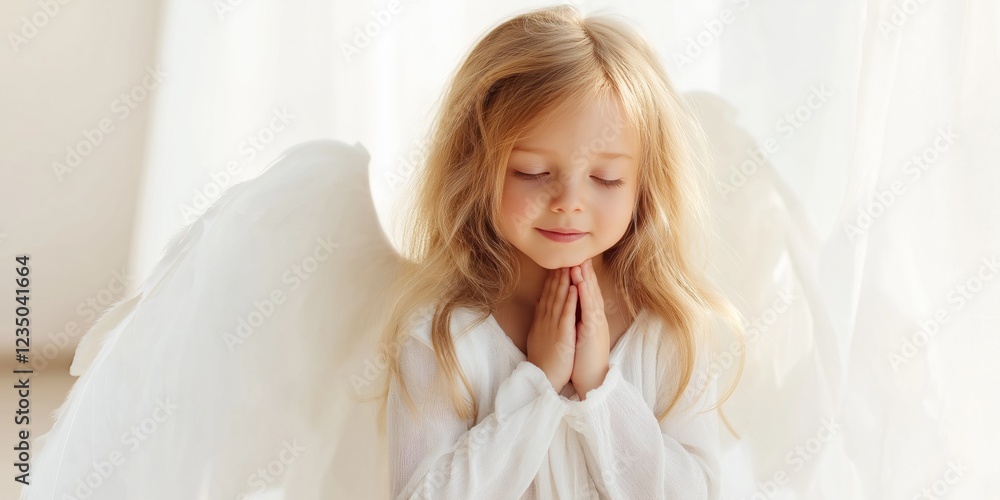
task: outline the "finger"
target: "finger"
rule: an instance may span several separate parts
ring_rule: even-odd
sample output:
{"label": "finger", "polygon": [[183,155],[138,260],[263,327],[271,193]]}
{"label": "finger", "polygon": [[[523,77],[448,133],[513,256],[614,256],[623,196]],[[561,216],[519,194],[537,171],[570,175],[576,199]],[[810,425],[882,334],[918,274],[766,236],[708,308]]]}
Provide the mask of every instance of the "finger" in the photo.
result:
{"label": "finger", "polygon": [[590,291],[594,298],[595,304],[597,306],[603,307],[603,298],[593,265],[592,259],[589,259],[587,263],[588,279],[593,285]]}
{"label": "finger", "polygon": [[577,285],[579,292],[581,307],[581,323],[590,324],[589,315],[592,314],[594,305],[592,299],[591,286],[591,282],[584,281]]}
{"label": "finger", "polygon": [[604,310],[597,297],[595,291],[598,285],[593,281],[585,281],[582,288],[581,295],[585,304],[582,316],[583,327],[580,331],[588,338],[592,338],[598,330],[598,326],[602,323],[604,316]]}
{"label": "finger", "polygon": [[575,355],[575,341],[576,331],[573,327],[575,322],[576,305],[578,294],[576,286],[570,285],[567,298],[560,316],[559,327],[560,337],[558,341],[560,346],[560,350],[568,359],[572,359]]}
{"label": "finger", "polygon": [[578,341],[582,341],[589,337],[588,332],[588,328],[591,322],[588,315],[592,314],[592,309],[589,298],[589,284],[585,280],[577,286],[581,312],[579,321],[576,322],[577,336]]}
{"label": "finger", "polygon": [[565,268],[560,268],[561,272],[558,289],[556,294],[555,301],[553,308],[553,312],[561,310],[559,308],[565,305],[570,286],[569,271]]}
{"label": "finger", "polygon": [[581,266],[575,266],[571,268],[571,272],[573,277],[573,283],[578,284],[584,280],[584,274]]}
{"label": "finger", "polygon": [[543,286],[543,288],[536,310],[536,317],[544,317],[548,314],[550,306],[552,290],[554,287],[553,283],[555,282],[554,278],[558,270],[550,270],[547,278]]}
{"label": "finger", "polygon": [[599,288],[595,280],[586,281],[584,294],[586,295],[587,306],[588,313],[584,316],[586,317],[588,326],[597,324],[603,316],[604,312],[604,308],[599,296]]}
{"label": "finger", "polygon": [[574,325],[576,313],[576,304],[578,297],[578,288],[574,285],[569,285],[568,296],[563,307],[561,318],[561,326],[567,327]]}
{"label": "finger", "polygon": [[558,313],[558,309],[556,307],[558,294],[561,278],[562,270],[558,268],[553,270],[549,284],[549,290],[546,299],[546,319]]}
{"label": "finger", "polygon": [[596,272],[594,269],[592,259],[588,259],[586,266],[586,271],[587,279],[596,282],[597,280]]}

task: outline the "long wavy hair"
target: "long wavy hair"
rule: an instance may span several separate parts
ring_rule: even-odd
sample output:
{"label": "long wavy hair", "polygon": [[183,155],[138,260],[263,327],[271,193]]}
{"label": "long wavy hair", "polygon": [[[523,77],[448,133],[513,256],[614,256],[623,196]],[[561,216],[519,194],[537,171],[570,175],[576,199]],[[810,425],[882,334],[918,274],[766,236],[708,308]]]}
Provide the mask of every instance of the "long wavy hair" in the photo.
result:
{"label": "long wavy hair", "polygon": [[[707,158],[703,133],[694,115],[673,87],[649,43],[625,21],[613,16],[584,16],[572,6],[562,5],[525,12],[498,24],[474,45],[451,79],[429,133],[426,160],[417,173],[413,202],[407,216],[401,251],[407,262],[398,275],[382,326],[380,350],[388,374],[381,389],[380,429],[384,429],[385,406],[390,380],[398,381],[411,411],[415,409],[399,369],[400,349],[410,333],[408,320],[432,304],[431,337],[436,359],[446,378],[456,414],[471,421],[478,413],[478,402],[459,363],[449,327],[453,311],[463,306],[482,313],[473,326],[485,321],[498,304],[515,293],[518,276],[516,250],[498,232],[501,196],[507,161],[515,140],[552,111],[577,106],[605,95],[619,99],[638,144],[638,196],[633,221],[620,241],[604,252],[604,262],[632,318],[644,307],[663,321],[663,331],[677,347],[665,362],[677,379],[657,420],[662,421],[680,401],[683,389],[693,382],[697,350],[721,320],[737,334],[743,353],[743,323],[739,312],[708,280],[703,260],[709,235],[703,195]],[[739,375],[715,407],[732,395]],[[743,370],[743,355],[739,355],[739,374]]]}

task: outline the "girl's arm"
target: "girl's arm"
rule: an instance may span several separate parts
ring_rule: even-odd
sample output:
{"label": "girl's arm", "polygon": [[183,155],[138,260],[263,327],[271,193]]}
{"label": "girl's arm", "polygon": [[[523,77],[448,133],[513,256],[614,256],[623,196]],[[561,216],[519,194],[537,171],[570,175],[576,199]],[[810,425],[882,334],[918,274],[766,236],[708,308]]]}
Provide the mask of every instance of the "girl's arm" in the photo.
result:
{"label": "girl's arm", "polygon": [[556,429],[566,414],[566,401],[560,398],[541,369],[526,361],[521,362],[509,377],[499,386],[495,401],[495,411],[470,429],[471,422],[460,418],[455,412],[448,397],[441,371],[431,348],[410,336],[401,354],[400,369],[410,395],[420,411],[420,418],[416,420],[406,406],[395,380],[390,385],[387,428],[389,440],[389,461],[392,498],[468,499],[472,498],[519,499],[529,487],[545,456]]}
{"label": "girl's arm", "polygon": [[690,405],[689,400],[697,391],[690,385],[679,403],[684,411],[670,415],[660,424],[636,387],[622,378],[619,365],[612,363],[603,384],[587,393],[584,401],[570,401],[566,417],[569,424],[582,434],[588,464],[594,466],[593,479],[606,497],[616,499],[719,499],[721,495],[719,453],[718,420],[715,410],[699,414],[707,402],[715,403],[716,387],[714,381],[698,405]]}

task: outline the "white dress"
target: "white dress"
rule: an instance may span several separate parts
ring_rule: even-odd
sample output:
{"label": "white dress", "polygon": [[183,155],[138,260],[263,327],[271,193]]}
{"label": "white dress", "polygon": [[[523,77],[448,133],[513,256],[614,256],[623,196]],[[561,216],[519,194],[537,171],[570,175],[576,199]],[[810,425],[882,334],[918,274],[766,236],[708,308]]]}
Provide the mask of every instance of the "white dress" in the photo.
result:
{"label": "white dress", "polygon": [[412,333],[403,344],[400,369],[414,402],[424,415],[418,422],[407,409],[397,382],[391,383],[388,404],[389,469],[391,498],[484,499],[717,499],[721,495],[718,415],[716,411],[699,412],[715,403],[716,389],[714,382],[696,405],[687,404],[695,389],[692,383],[681,402],[685,411],[672,414],[660,425],[654,415],[665,407],[667,401],[656,401],[657,368],[656,353],[661,348],[660,321],[653,321],[644,309],[611,349],[608,373],[602,385],[588,392],[582,403],[577,395],[567,398],[556,393],[542,370],[529,362],[491,316],[464,335],[456,335],[472,323],[478,313],[461,307],[452,314],[451,329],[459,361],[480,403],[474,423],[459,418],[449,401],[430,341],[430,308],[425,308],[412,324]]}

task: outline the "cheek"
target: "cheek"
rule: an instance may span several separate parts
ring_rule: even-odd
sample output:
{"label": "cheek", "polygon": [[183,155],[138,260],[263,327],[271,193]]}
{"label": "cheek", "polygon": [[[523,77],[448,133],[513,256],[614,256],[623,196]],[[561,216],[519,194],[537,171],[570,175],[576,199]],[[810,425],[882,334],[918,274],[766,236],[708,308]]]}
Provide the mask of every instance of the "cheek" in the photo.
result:
{"label": "cheek", "polygon": [[625,194],[617,194],[613,197],[607,198],[601,202],[602,209],[595,212],[601,224],[605,229],[624,234],[630,223],[632,218],[632,199],[627,193]]}
{"label": "cheek", "polygon": [[505,186],[501,202],[502,206],[501,210],[511,227],[518,226],[514,229],[522,231],[530,229],[533,221],[537,219],[551,198],[541,184],[513,183],[513,185]]}
{"label": "cheek", "polygon": [[521,189],[511,186],[505,186],[502,196],[501,203],[501,214],[504,231],[510,234],[523,232],[525,224],[532,219],[534,214],[533,203],[531,203],[531,197]]}

